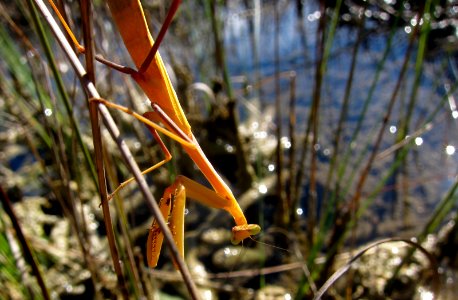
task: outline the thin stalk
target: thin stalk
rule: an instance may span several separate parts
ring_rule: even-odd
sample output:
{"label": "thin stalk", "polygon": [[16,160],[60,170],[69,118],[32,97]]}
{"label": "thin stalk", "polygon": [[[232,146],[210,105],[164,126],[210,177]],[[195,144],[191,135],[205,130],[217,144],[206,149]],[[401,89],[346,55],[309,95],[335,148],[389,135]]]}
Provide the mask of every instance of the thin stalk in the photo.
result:
{"label": "thin stalk", "polygon": [[308,143],[309,139],[309,134],[311,134],[310,159],[309,185],[307,211],[307,240],[309,245],[313,245],[314,241],[314,231],[316,220],[317,197],[316,192],[316,169],[317,167],[316,152],[314,148],[317,144],[318,138],[318,128],[319,116],[318,114],[321,97],[321,90],[322,82],[325,70],[325,60],[324,56],[325,44],[325,38],[326,32],[325,28],[326,22],[326,4],[321,1],[320,8],[321,16],[317,30],[316,36],[317,38],[316,44],[318,45],[316,49],[316,56],[317,58],[314,81],[315,79],[312,95],[312,103],[309,116],[309,121],[307,131],[305,138],[305,143]]}
{"label": "thin stalk", "polygon": [[146,299],[151,300],[155,299],[151,284],[154,281],[149,278],[148,279],[148,274],[145,270],[147,269],[143,267],[143,264],[144,258],[139,248],[138,247],[134,249],[134,254],[136,266],[140,273],[140,284],[144,295],[145,295]]}
{"label": "thin stalk", "polygon": [[83,35],[85,51],[85,63],[89,81],[91,81],[95,86],[95,64],[94,45],[93,41],[92,6],[88,0],[80,0],[81,11],[82,23]]}
{"label": "thin stalk", "polygon": [[[131,241],[129,233],[128,223],[122,199],[117,196],[114,200],[117,213],[119,217],[119,227],[121,231],[124,248],[127,254],[127,258],[130,269],[129,276],[131,283],[134,288],[135,295],[138,299],[141,296],[137,294],[141,291],[139,271],[136,264]],[[119,182],[116,180],[116,176],[114,170],[115,164],[110,157],[110,155],[106,149],[101,149],[104,150],[104,156],[103,154],[105,165],[110,167],[106,167],[107,176],[113,184],[115,186],[119,186]]]}
{"label": "thin stalk", "polygon": [[[362,19],[359,25],[358,36],[355,44],[353,48],[350,70],[344,94],[342,107],[341,109],[336,132],[334,136],[334,145],[333,154],[331,158],[325,185],[326,186],[325,195],[323,196],[323,200],[326,206],[325,212],[323,216],[320,220],[319,230],[320,234],[318,235],[316,243],[312,251],[314,253],[310,256],[314,257],[318,253],[317,250],[321,248],[326,236],[326,234],[334,223],[335,211],[337,209],[336,204],[336,196],[335,191],[331,193],[331,186],[334,173],[337,162],[341,137],[346,119],[347,119],[350,97],[356,65],[357,57],[361,42],[363,41],[365,18],[365,12],[366,6],[364,6],[361,13]],[[361,160],[364,156],[365,150],[360,156]],[[328,196],[330,192],[331,194],[329,198]]]}
{"label": "thin stalk", "polygon": [[[352,52],[351,64],[343,98],[342,108],[340,110],[340,114],[336,131],[333,143],[334,145],[333,154],[331,158],[327,176],[325,185],[326,187],[325,195],[323,197],[323,201],[326,201],[327,210],[325,214],[326,216],[330,215],[335,207],[335,197],[333,194],[328,200],[328,196],[331,191],[331,186],[338,159],[338,155],[340,151],[340,145],[341,137],[344,127],[345,122],[347,119],[351,93],[356,66],[357,59],[360,46],[363,40],[364,33],[365,17],[366,5],[363,6],[361,14],[362,18],[359,24],[358,32],[358,36]],[[325,217],[321,219],[320,233],[323,226],[323,221],[327,218]]]}
{"label": "thin stalk", "polygon": [[[181,273],[192,298],[199,299],[195,284],[187,267],[184,261],[180,255],[173,238],[172,234],[160,212],[158,205],[150,191],[148,186],[141,172],[124,140],[120,136],[120,132],[106,106],[100,103],[92,102],[91,109],[98,109],[107,128],[114,141],[117,143],[118,147],[128,166],[131,170],[147,203],[153,211],[159,226],[161,229],[174,259]],[[41,0],[35,0],[36,5],[38,6],[42,14],[47,21],[60,45],[68,58],[88,96],[91,99],[100,99],[100,95],[93,84],[87,80],[87,74],[67,40],[44,4]],[[100,190],[102,195],[102,206],[104,213],[109,213],[106,195],[106,185]],[[111,221],[110,218],[106,218],[110,222],[110,227],[107,227],[107,231],[112,231]],[[101,180],[100,185],[105,185],[105,181]],[[119,260],[113,263],[119,266]],[[102,153],[96,154],[101,157]],[[95,134],[100,131],[96,129]],[[96,138],[101,141],[100,137]],[[99,173],[103,173],[102,169]]]}
{"label": "thin stalk", "polygon": [[[57,170],[56,171],[59,176],[62,183],[62,188],[53,188],[52,182],[47,183],[52,189],[70,223],[74,233],[77,239],[83,255],[85,265],[88,269],[91,275],[91,279],[96,293],[96,299],[101,299],[101,295],[98,293],[97,284],[97,280],[100,276],[94,263],[94,259],[89,249],[91,244],[87,229],[87,223],[86,223],[81,203],[75,195],[70,186],[71,174],[70,168],[68,164],[68,157],[65,148],[64,134],[62,131],[62,127],[57,114],[53,114],[53,123],[49,125],[48,118],[43,118],[43,123],[50,136],[55,137],[55,141],[52,145],[51,150],[54,154],[52,155],[53,163]],[[53,95],[49,75],[46,68],[44,68],[49,85],[48,89],[55,112],[57,110],[56,98]],[[42,107],[41,111],[44,111],[44,102],[40,101]],[[46,166],[43,166],[45,173],[50,173],[46,171]],[[31,148],[33,143],[29,142]]]}
{"label": "thin stalk", "polygon": [[[50,77],[48,73],[48,68],[43,67],[45,75],[49,97],[45,97],[43,88],[38,82],[37,76],[33,70],[43,65],[37,66],[33,64],[32,57],[37,61],[41,62],[38,55],[31,56],[27,55],[27,59],[31,70],[31,82],[35,90],[35,94],[40,106],[39,110],[43,112],[45,108],[52,107],[54,112],[51,118],[47,117],[43,118],[42,123],[38,126],[33,126],[34,130],[44,129],[49,137],[54,137],[55,141],[52,143],[45,143],[53,155],[51,155],[55,168],[55,172],[59,175],[62,188],[56,188],[50,179],[50,173],[31,139],[29,132],[29,128],[24,124],[30,124],[34,117],[24,117],[23,112],[15,115],[22,121],[25,127],[26,139],[31,150],[45,173],[49,175],[44,177],[47,184],[51,189],[59,202],[75,233],[79,244],[82,250],[86,265],[92,274],[91,279],[97,278],[97,271],[91,266],[94,266],[89,251],[85,248],[89,241],[83,217],[83,222],[79,221],[75,205],[74,194],[70,187],[69,175],[70,173],[68,162],[67,155],[64,149],[64,135],[62,131],[62,127],[59,121],[61,119],[57,109],[55,98],[52,92]],[[38,54],[20,28],[8,17],[7,20],[16,33],[21,37],[21,40],[28,51]],[[53,119],[54,123],[50,124],[49,119]],[[95,287],[95,280],[93,280],[94,285]]]}
{"label": "thin stalk", "polygon": [[[39,92],[38,94],[40,97],[43,93],[43,89],[41,89],[37,86],[33,86],[34,81],[30,71],[20,62],[20,58],[18,54],[18,49],[13,44],[12,40],[3,27],[0,27],[0,42],[3,47],[0,47],[2,59],[6,62],[10,70],[10,75],[15,77],[21,87],[25,87],[28,93],[27,95],[21,91],[13,88],[8,80],[4,82],[5,87],[4,90],[14,90],[12,97],[17,98],[30,99],[29,95],[34,93],[38,88]],[[52,144],[51,139],[47,133],[43,125],[39,122],[33,116],[36,110],[31,113],[30,102],[24,101],[16,101],[15,105],[10,109],[24,124],[28,124],[30,128],[34,128],[34,130],[47,148],[51,149]],[[35,53],[36,51],[31,50],[27,45],[31,43],[23,42],[27,50],[34,51],[30,53]],[[2,74],[6,79],[6,74]]]}
{"label": "thin stalk", "polygon": [[24,234],[23,234],[21,226],[17,218],[10,200],[8,196],[4,190],[2,186],[0,186],[0,200],[2,204],[3,208],[9,217],[11,221],[17,237],[19,241],[26,260],[30,265],[33,273],[36,279],[41,290],[42,295],[45,299],[50,300],[51,298],[40,270],[38,263],[35,259],[31,249],[28,244],[27,240]]}
{"label": "thin stalk", "polygon": [[379,80],[391,49],[392,43],[398,26],[397,26],[402,14],[404,5],[400,5],[401,9],[398,13],[395,20],[389,35],[386,46],[382,55],[381,59],[377,65],[377,68],[375,72],[375,75],[366,98],[364,102],[363,107],[358,119],[357,124],[354,130],[350,139],[349,146],[345,152],[343,158],[338,167],[336,185],[335,189],[334,194],[338,194],[341,187],[340,184],[345,173],[350,158],[351,158],[353,150],[352,144],[355,142],[358,137],[367,113],[369,106],[373,99],[374,92]]}
{"label": "thin stalk", "polygon": [[57,87],[65,108],[69,119],[73,129],[77,136],[78,142],[82,150],[92,178],[95,185],[97,185],[95,170],[91,156],[82,138],[81,132],[77,123],[74,116],[72,107],[61,76],[54,58],[52,50],[48,41],[43,27],[39,19],[34,6],[32,5],[31,0],[27,0],[28,7],[31,15],[46,56],[48,60],[48,64],[51,69],[56,82]]}
{"label": "thin stalk", "polygon": [[[320,45],[317,49],[317,55],[318,59],[315,77],[315,83],[314,87],[312,107],[310,115],[312,128],[312,137],[310,171],[308,220],[309,236],[309,240],[311,246],[314,242],[314,232],[316,224],[317,215],[317,201],[318,203],[316,188],[317,180],[316,176],[317,168],[317,152],[314,147],[318,144],[319,110],[321,99],[321,89],[324,75],[326,71],[329,54],[331,50],[336,28],[338,23],[342,1],[338,0],[336,4],[327,36],[326,35],[325,22],[326,18],[324,17],[320,18],[319,32],[322,32],[316,36],[320,38],[318,45]],[[327,5],[323,4],[322,11],[322,16],[325,16],[326,6]]]}
{"label": "thin stalk", "polygon": [[[392,164],[386,175],[379,183],[374,189],[372,193],[368,196],[366,201],[362,204],[357,213],[357,220],[375,199],[375,198],[382,190],[385,184],[384,184],[388,179],[396,170],[407,155],[413,144],[411,139],[410,142],[402,145],[403,148],[399,150],[399,159]],[[423,123],[417,131],[418,132],[424,132],[428,130],[431,130],[433,126],[432,123],[447,101],[449,96],[458,88],[458,82],[456,82],[447,92],[442,98],[440,102],[437,105],[435,110],[425,119]]]}
{"label": "thin stalk", "polygon": [[296,159],[295,161],[296,153],[296,72],[292,71],[289,75],[290,83],[289,113],[289,118],[288,129],[290,141],[289,156],[289,173],[290,171],[289,180],[287,194],[287,200],[289,208],[290,220],[294,219],[296,215],[295,213],[295,206],[293,206],[294,200],[293,198],[296,193],[295,189],[296,185],[295,181],[296,177]]}
{"label": "thin stalk", "polygon": [[[89,103],[89,109],[93,139],[95,159],[97,177],[99,184],[99,194],[102,200],[102,207],[105,226],[107,229],[107,238],[109,243],[110,249],[120,291],[124,299],[129,299],[129,294],[121,268],[115,243],[112,236],[113,232],[110,213],[108,204],[107,195],[106,179],[104,170],[103,159],[103,149],[98,115],[95,103]],[[83,34],[85,50],[85,59],[87,74],[87,79],[95,86],[95,61],[92,26],[92,5],[86,0],[82,0],[80,3],[83,28]],[[98,292],[96,294],[99,298],[100,296]],[[97,287],[95,290],[98,291]]]}
{"label": "thin stalk", "polygon": [[[407,133],[408,135],[410,121],[415,107],[419,87],[423,69],[423,66],[428,39],[429,31],[430,33],[431,20],[434,16],[434,14],[430,14],[430,17],[422,19],[423,25],[418,24],[415,26],[421,26],[421,33],[419,38],[417,56],[415,66],[415,75],[410,98],[406,113],[402,123],[401,130],[399,131],[398,142],[406,137]],[[426,12],[430,13],[431,7],[431,0],[427,1],[426,0],[425,9]]]}
{"label": "thin stalk", "polygon": [[325,293],[344,273],[350,269],[357,259],[361,258],[367,251],[374,248],[386,243],[397,242],[403,242],[413,247],[409,248],[414,251],[418,249],[425,255],[430,262],[430,268],[433,272],[434,288],[435,292],[434,295],[437,295],[439,286],[439,280],[438,282],[439,275],[437,270],[438,268],[438,264],[436,258],[423,247],[422,247],[420,243],[405,239],[399,238],[390,238],[377,241],[372,243],[360,250],[343,266],[338,270],[328,279],[314,296],[314,300],[322,299],[322,297]]}
{"label": "thin stalk", "polygon": [[[434,231],[443,221],[446,216],[453,208],[457,204],[458,200],[457,194],[458,186],[458,176],[454,183],[437,207],[420,234],[417,236],[416,240],[420,245],[426,239],[427,235]],[[401,263],[397,265],[390,280],[387,282],[385,290],[389,293],[393,289],[393,285],[395,280],[399,274],[401,269],[410,259],[414,253],[416,249],[415,248],[408,251],[408,252],[404,257]]]}
{"label": "thin stalk", "polygon": [[283,161],[284,159],[281,141],[282,129],[282,115],[280,89],[280,30],[279,1],[277,1],[274,7],[275,30],[274,31],[274,67],[275,79],[274,77],[275,85],[275,109],[276,137],[277,142],[275,155],[276,159],[276,174],[277,178],[276,191],[278,199],[278,205],[279,211],[276,215],[278,219],[277,222],[280,227],[285,227],[289,222],[289,209],[284,189],[283,174]]}
{"label": "thin stalk", "polygon": [[[117,276],[118,285],[125,300],[129,298],[124,276],[123,275],[118,252],[116,245],[110,213],[107,197],[107,188],[103,160],[103,155],[101,147],[95,145],[102,145],[102,141],[98,116],[97,111],[99,105],[94,102],[89,105],[91,124],[93,134],[94,150],[97,174],[99,182],[99,192],[101,199],[102,208],[109,246],[115,272]],[[93,92],[87,91],[88,97],[97,96],[99,95],[92,84],[88,82],[89,86],[93,87]]]}
{"label": "thin stalk", "polygon": [[[412,87],[409,100],[405,114],[400,120],[399,130],[396,139],[395,144],[400,143],[405,140],[409,132],[409,128],[412,115],[417,102],[417,95],[422,75],[424,58],[428,35],[430,30],[431,18],[434,18],[434,14],[430,14],[431,1],[427,1],[425,5],[425,12],[428,12],[431,17],[422,19],[423,25],[418,24],[415,26],[421,26],[421,32],[418,43],[417,57],[416,57],[414,81]],[[400,172],[393,174],[392,182],[395,186],[399,179],[399,173],[405,176],[402,178],[408,178],[408,174],[407,161],[403,161],[404,166],[400,168]],[[397,192],[392,202],[395,204],[399,201],[397,194]],[[397,160],[398,151],[396,151],[393,159]],[[392,213],[394,213],[394,204],[391,209]]]}
{"label": "thin stalk", "polygon": [[[349,221],[345,230],[341,229],[343,233],[339,239],[332,244],[330,248],[328,248],[326,261],[330,260],[330,257],[342,246],[346,239],[349,230],[355,226],[356,222],[373,202],[383,189],[387,180],[392,176],[401,165],[402,160],[406,157],[413,144],[414,143],[406,143],[400,153],[398,161],[391,165],[390,168],[385,175],[374,188],[371,194],[369,194],[364,202],[360,206],[354,219]],[[435,110],[426,118],[423,124],[418,131],[427,130],[431,128],[434,119],[438,114],[450,95],[458,88],[458,83],[455,84],[437,105]],[[316,279],[317,275],[323,267],[318,268],[314,266],[311,278]],[[308,289],[307,285],[301,285],[301,289],[299,291],[297,296],[302,296]],[[313,266],[313,261],[310,260],[310,254],[309,256],[307,266]]]}
{"label": "thin stalk", "polygon": [[[310,133],[311,125],[311,118],[309,118],[306,126],[305,135],[302,146],[302,150],[299,155],[299,159],[297,161],[299,162],[299,166],[297,170],[297,174],[293,174],[295,177],[295,186],[294,188],[295,194],[292,195],[293,202],[292,206],[294,211],[298,206],[299,201],[301,196],[303,178],[305,173],[306,166],[305,162],[307,161],[308,139]],[[309,60],[309,56],[306,35],[306,31],[304,26],[304,22],[302,8],[298,12],[299,16],[298,23],[298,29],[300,33],[302,48],[304,50],[302,55],[306,61]],[[303,71],[307,74],[307,68]]]}
{"label": "thin stalk", "polygon": [[0,215],[0,228],[3,228],[0,232],[0,253],[2,253],[2,264],[0,268],[2,279],[10,284],[11,288],[17,290],[25,298],[32,299],[34,294],[34,289],[28,275],[29,273],[24,256],[21,252],[20,247],[17,240],[14,236],[13,230],[5,230],[7,225],[4,219],[5,215],[2,211]]}
{"label": "thin stalk", "polygon": [[[330,240],[330,245],[335,245],[342,235],[343,235],[347,232],[346,228],[348,223],[352,220],[358,221],[355,217],[358,210],[363,188],[376,157],[378,150],[380,147],[385,130],[389,120],[401,86],[413,51],[414,42],[418,32],[419,27],[416,27],[411,36],[402,67],[394,89],[389,101],[387,109],[382,119],[382,123],[375,140],[368,160],[359,177],[354,194],[349,203],[345,206],[338,213],[335,227]],[[334,255],[329,256],[325,268],[322,269],[319,281],[323,281],[327,276],[329,269],[332,265],[338,248],[334,247],[335,251],[329,251],[329,253],[334,253]],[[422,14],[418,14],[417,18],[418,22]]]}
{"label": "thin stalk", "polygon": [[218,69],[222,73],[225,86],[227,94],[230,99],[233,99],[233,93],[232,84],[229,75],[228,69],[226,64],[225,57],[224,45],[222,39],[220,35],[220,23],[217,16],[217,0],[209,0],[206,2],[208,6],[207,9],[209,13],[210,17],[215,48],[215,62]]}
{"label": "thin stalk", "polygon": [[[382,124],[375,142],[369,159],[359,178],[354,196],[348,205],[342,208],[337,217],[333,231],[329,241],[330,246],[327,252],[327,257],[326,264],[320,268],[316,268],[312,276],[314,279],[318,271],[322,273],[317,281],[322,283],[327,276],[329,268],[333,265],[336,253],[340,246],[338,241],[342,241],[342,236],[346,236],[348,225],[354,217],[359,205],[359,201],[363,187],[374,160],[379,147],[388,121],[407,68],[411,53],[413,49],[413,43],[418,32],[418,27],[416,27],[410,38],[409,44],[401,71],[395,88],[390,99],[387,110],[382,120]],[[307,290],[309,285],[302,284],[296,297],[298,300]],[[315,256],[319,248],[316,244],[308,261],[313,264],[312,256]],[[393,29],[382,61],[387,57],[388,51],[394,31]],[[347,165],[350,151],[348,150],[343,168]],[[366,101],[363,110],[364,115],[370,101]],[[357,129],[359,131],[363,118],[360,117]],[[380,63],[376,76],[377,80],[381,69]],[[371,88],[371,93],[375,87],[376,80]],[[365,100],[372,99],[372,92],[371,95]],[[352,139],[353,141],[356,137],[354,132]],[[352,186],[347,181],[347,187]],[[341,175],[337,183],[341,182]],[[305,278],[301,282],[305,283]]]}
{"label": "thin stalk", "polygon": [[[349,206],[350,210],[357,209],[363,188],[366,180],[374,162],[384,134],[387,125],[389,120],[400,89],[401,85],[404,80],[405,74],[407,70],[413,50],[414,42],[418,34],[420,26],[417,26],[411,35],[405,58],[395,87],[390,99],[386,112],[382,120],[382,124],[380,128],[373,147],[371,154],[367,163],[361,174],[359,181],[358,181],[355,193],[351,201]],[[423,15],[423,12],[418,14],[417,19],[418,25]]]}
{"label": "thin stalk", "polygon": [[255,73],[254,78],[256,89],[255,94],[261,103],[261,107],[263,107],[263,97],[261,84],[259,84],[261,81],[260,62],[259,55],[260,35],[261,11],[262,13],[260,0],[243,0],[246,10],[253,10],[253,17],[247,20],[251,47],[250,47],[253,59],[253,66]]}
{"label": "thin stalk", "polygon": [[425,226],[421,233],[419,234],[417,238],[419,242],[423,242],[426,238],[428,234],[429,234],[439,227],[442,222],[447,214],[452,210],[458,199],[457,197],[458,185],[458,177],[454,183],[446,194],[441,202],[436,209],[433,215]]}

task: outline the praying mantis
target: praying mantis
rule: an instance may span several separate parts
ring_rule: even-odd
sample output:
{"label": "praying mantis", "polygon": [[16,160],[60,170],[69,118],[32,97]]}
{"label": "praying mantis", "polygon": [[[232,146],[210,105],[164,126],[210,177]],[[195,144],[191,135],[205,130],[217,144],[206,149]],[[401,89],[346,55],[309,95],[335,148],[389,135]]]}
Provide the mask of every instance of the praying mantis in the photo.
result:
{"label": "praying mantis", "polygon": [[[176,244],[182,257],[184,256],[184,216],[185,202],[188,197],[210,207],[226,210],[233,218],[236,225],[232,227],[232,244],[238,244],[245,239],[257,234],[262,230],[258,224],[249,224],[231,190],[211,164],[202,150],[193,134],[170,80],[161,57],[157,49],[181,1],[173,0],[169,13],[155,43],[152,38],[144,14],[140,0],[107,0],[111,13],[127,49],[138,70],[120,66],[100,58],[100,61],[120,71],[131,75],[144,92],[151,102],[152,110],[141,115],[125,107],[101,98],[89,100],[101,103],[109,107],[128,113],[145,124],[151,132],[166,157],[162,160],[141,173],[145,174],[157,169],[173,158],[158,134],[159,132],[178,142],[200,170],[214,190],[212,190],[182,175],[177,176],[175,180],[164,192],[160,202],[160,210],[163,217],[167,220]],[[148,265],[153,268],[157,266],[164,237],[155,219],[150,228],[147,243],[147,257]],[[79,44],[52,1],[49,1],[79,51],[84,53],[84,48]],[[115,194],[134,179],[130,178],[121,184],[111,195]]]}

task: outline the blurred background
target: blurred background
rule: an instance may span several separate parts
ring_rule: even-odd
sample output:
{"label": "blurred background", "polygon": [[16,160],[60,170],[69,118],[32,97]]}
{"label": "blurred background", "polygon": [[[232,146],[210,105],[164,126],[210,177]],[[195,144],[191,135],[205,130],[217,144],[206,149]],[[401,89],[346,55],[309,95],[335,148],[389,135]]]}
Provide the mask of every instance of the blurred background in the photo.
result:
{"label": "blurred background", "polygon": [[[249,221],[262,226],[262,234],[237,246],[230,245],[232,218],[224,211],[215,210],[188,200],[185,213],[185,258],[203,299],[312,299],[328,281],[330,287],[323,297],[329,299],[454,299],[458,294],[457,224],[458,114],[456,103],[458,78],[458,1],[347,0],[329,1],[194,0],[182,3],[159,49],[196,138],[213,165],[231,187]],[[0,298],[89,299],[165,299],[190,297],[165,245],[157,269],[148,269],[145,259],[145,243],[153,216],[135,183],[128,185],[109,204],[122,274],[113,271],[113,259],[106,237],[107,230],[98,195],[88,103],[78,78],[41,15],[25,0],[1,1],[0,59],[0,261]],[[151,109],[145,96],[130,77],[99,63],[95,67],[96,86],[102,97],[142,113]],[[92,21],[95,52],[116,63],[133,66],[105,3],[95,0]],[[164,155],[144,125],[126,114],[110,109],[139,166],[144,169],[161,160]],[[178,144],[164,137],[174,160],[146,176],[156,200],[177,175],[183,174],[208,186],[204,177]],[[131,176],[113,140],[102,127],[103,153],[109,192]],[[170,5],[169,1],[142,1],[153,37],[157,35]],[[59,3],[78,40],[82,41],[82,18],[78,0]],[[349,268],[346,273],[332,276],[341,267]]]}

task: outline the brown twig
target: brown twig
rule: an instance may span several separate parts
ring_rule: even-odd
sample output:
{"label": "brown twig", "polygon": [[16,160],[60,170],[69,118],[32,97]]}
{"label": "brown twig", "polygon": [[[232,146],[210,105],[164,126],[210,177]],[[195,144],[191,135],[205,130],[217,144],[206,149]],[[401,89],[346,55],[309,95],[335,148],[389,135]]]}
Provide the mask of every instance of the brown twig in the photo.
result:
{"label": "brown twig", "polygon": [[277,141],[276,152],[276,167],[275,169],[277,178],[276,191],[279,201],[278,203],[279,213],[276,215],[280,217],[277,221],[280,227],[285,227],[289,222],[289,207],[286,201],[283,178],[283,163],[284,159],[281,139],[282,133],[282,116],[280,88],[280,27],[279,2],[277,2],[274,8],[275,23],[274,40],[274,53],[275,75],[275,106],[276,136]]}
{"label": "brown twig", "polygon": [[289,75],[290,85],[289,113],[289,120],[288,129],[290,141],[289,156],[289,181],[288,186],[287,195],[289,210],[290,221],[296,216],[295,211],[296,206],[293,206],[294,200],[294,195],[296,195],[295,187],[296,173],[297,170],[296,165],[296,125],[296,72],[291,71]]}
{"label": "brown twig", "polygon": [[[102,200],[102,208],[105,226],[107,230],[107,238],[119,288],[124,299],[129,299],[129,295],[126,283],[120,263],[118,250],[116,246],[110,212],[108,204],[105,171],[103,163],[103,155],[102,142],[97,106],[95,103],[89,103],[89,108],[93,138],[96,169],[99,186],[99,194]],[[85,58],[87,73],[87,79],[95,86],[94,46],[92,42],[92,28],[91,15],[92,17],[91,5],[85,0],[81,1],[81,13],[83,20],[83,31],[85,50]]]}

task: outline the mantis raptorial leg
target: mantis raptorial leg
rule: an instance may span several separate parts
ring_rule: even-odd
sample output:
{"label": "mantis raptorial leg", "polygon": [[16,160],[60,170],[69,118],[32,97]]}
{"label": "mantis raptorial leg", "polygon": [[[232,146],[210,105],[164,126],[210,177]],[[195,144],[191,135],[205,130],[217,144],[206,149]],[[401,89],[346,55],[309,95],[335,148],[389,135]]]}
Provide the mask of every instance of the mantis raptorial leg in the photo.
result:
{"label": "mantis raptorial leg", "polygon": [[[230,214],[231,208],[227,206],[227,200],[222,197],[212,190],[207,188],[196,182],[184,176],[180,175],[175,179],[174,183],[165,190],[160,203],[160,207],[164,218],[169,220],[169,227],[175,239],[178,248],[183,252],[184,228],[184,216],[185,202],[187,197],[191,198],[201,203],[210,207],[227,210]],[[155,267],[157,264],[163,240],[163,235],[157,223],[154,220],[149,233],[147,244],[147,256],[149,267]],[[249,233],[250,236],[258,234],[261,229],[259,225],[252,224],[234,226],[232,229],[233,236],[231,242],[238,245],[242,240],[246,238],[245,233]]]}

